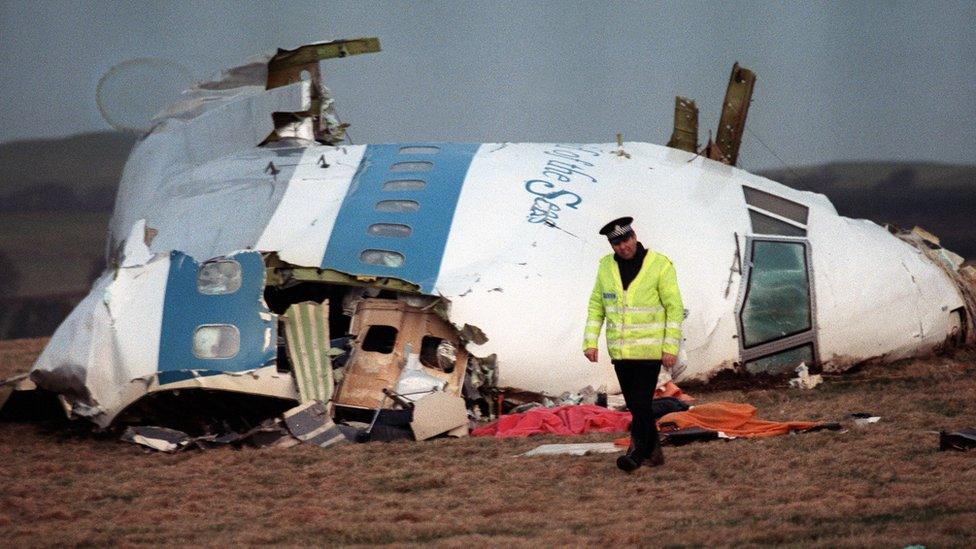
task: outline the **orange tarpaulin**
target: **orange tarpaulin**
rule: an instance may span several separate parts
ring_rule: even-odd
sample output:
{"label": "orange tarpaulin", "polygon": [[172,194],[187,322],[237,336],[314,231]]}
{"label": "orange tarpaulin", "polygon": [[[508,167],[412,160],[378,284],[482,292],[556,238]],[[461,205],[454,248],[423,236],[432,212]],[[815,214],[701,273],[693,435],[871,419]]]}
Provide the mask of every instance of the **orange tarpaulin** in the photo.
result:
{"label": "orange tarpaulin", "polygon": [[[756,417],[756,408],[750,404],[725,402],[716,402],[696,406],[686,411],[667,414],[658,420],[659,431],[665,432],[692,427],[698,427],[709,430],[722,432],[729,436],[746,438],[776,436],[786,434],[792,431],[803,431],[822,425],[822,422],[797,421],[787,422],[780,422],[763,420]],[[614,441],[618,446],[629,446],[629,437]]]}

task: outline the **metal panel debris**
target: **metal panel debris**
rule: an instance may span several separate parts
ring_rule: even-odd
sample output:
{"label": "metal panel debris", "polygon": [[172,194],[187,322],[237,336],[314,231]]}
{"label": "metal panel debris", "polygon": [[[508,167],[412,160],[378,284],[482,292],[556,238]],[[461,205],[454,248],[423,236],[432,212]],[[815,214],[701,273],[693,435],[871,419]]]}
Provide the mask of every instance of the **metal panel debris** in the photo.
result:
{"label": "metal panel debris", "polygon": [[[416,307],[401,300],[365,299],[359,302],[349,331],[356,336],[343,380],[336,397],[336,405],[375,409],[382,407],[385,400],[383,389],[395,390],[410,356],[419,368],[418,372],[445,383],[444,392],[459,397],[468,359],[468,352],[461,346],[456,330],[436,314],[432,307]],[[445,363],[437,352],[445,340],[455,348],[454,363]]]}
{"label": "metal panel debris", "polygon": [[675,100],[674,126],[672,135],[666,146],[693,153],[697,153],[698,149],[698,117],[699,111],[694,101],[688,98],[677,96]]}
{"label": "metal panel debris", "polygon": [[123,441],[141,445],[154,450],[170,453],[176,452],[188,446],[194,440],[188,434],[178,430],[161,427],[149,426],[128,427],[121,437]]}
{"label": "metal panel debris", "polygon": [[286,412],[283,416],[284,421],[290,433],[303,442],[325,448],[339,443],[346,442],[346,438],[331,418],[326,406],[321,401],[311,401],[303,404]]}
{"label": "metal panel debris", "polygon": [[442,392],[434,392],[414,402],[413,418],[410,424],[415,440],[425,440],[444,433],[468,425],[467,411],[464,400],[460,397],[446,394]]}
{"label": "metal panel debris", "polygon": [[740,67],[736,62],[732,69],[727,90],[724,101],[715,143],[717,149],[716,154],[709,157],[733,166],[736,165],[754,85],[756,80],[756,75],[752,71]]}
{"label": "metal panel debris", "polygon": [[305,403],[315,400],[326,403],[331,399],[333,391],[333,371],[329,354],[330,346],[329,323],[329,303],[327,299],[321,305],[314,302],[303,302],[292,305],[283,317],[284,321],[288,354],[299,392],[300,402]]}
{"label": "metal panel debris", "polygon": [[582,456],[594,454],[615,453],[623,451],[625,448],[618,446],[613,442],[604,442],[600,443],[549,444],[541,445],[527,452],[520,454],[520,456],[527,457],[546,455],[563,455]]}

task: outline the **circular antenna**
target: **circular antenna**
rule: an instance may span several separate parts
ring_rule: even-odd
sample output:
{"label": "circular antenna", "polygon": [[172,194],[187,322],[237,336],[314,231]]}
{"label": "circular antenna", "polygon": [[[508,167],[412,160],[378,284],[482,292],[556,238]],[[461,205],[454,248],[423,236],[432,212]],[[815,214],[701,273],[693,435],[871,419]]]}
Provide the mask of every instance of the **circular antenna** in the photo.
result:
{"label": "circular antenna", "polygon": [[190,70],[176,62],[158,58],[136,58],[119,63],[109,69],[99,80],[96,91],[96,102],[102,116],[107,123],[117,130],[128,132],[145,133],[151,129],[153,116],[161,111],[169,104],[177,100],[182,92],[194,83]]}

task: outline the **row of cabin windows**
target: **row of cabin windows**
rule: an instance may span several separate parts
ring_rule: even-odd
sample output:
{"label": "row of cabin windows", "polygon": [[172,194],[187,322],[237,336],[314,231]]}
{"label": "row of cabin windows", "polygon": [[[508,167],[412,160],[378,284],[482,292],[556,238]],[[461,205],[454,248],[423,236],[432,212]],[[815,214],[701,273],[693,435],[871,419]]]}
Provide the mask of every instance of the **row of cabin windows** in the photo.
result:
{"label": "row of cabin windows", "polygon": [[[401,267],[405,261],[405,256],[401,253],[389,250],[375,249],[364,249],[360,255],[360,261],[365,264],[393,268]],[[409,238],[413,230],[409,225],[397,223],[374,223],[367,228],[367,235],[389,238]],[[389,213],[417,213],[420,209],[420,204],[417,200],[401,199],[389,199],[377,202],[374,209],[378,212]],[[420,191],[426,189],[426,181],[419,179],[393,179],[382,184],[381,190],[385,192]],[[432,171],[434,164],[428,161],[406,161],[394,163],[388,170],[395,173],[408,172],[416,173]],[[404,146],[399,149],[398,154],[411,155],[437,154],[441,149],[434,146]]]}

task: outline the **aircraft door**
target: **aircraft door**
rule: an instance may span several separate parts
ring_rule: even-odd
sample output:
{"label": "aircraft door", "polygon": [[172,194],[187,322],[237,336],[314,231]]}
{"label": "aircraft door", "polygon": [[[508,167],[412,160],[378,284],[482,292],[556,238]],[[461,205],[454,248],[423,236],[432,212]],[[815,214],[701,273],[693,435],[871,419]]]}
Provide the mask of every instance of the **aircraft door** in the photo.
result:
{"label": "aircraft door", "polygon": [[819,371],[815,299],[811,266],[810,242],[805,238],[797,237],[754,235],[746,238],[743,276],[736,310],[741,361],[745,370],[751,373],[765,373],[774,374],[791,373],[800,363],[804,363],[813,371]]}

